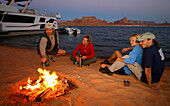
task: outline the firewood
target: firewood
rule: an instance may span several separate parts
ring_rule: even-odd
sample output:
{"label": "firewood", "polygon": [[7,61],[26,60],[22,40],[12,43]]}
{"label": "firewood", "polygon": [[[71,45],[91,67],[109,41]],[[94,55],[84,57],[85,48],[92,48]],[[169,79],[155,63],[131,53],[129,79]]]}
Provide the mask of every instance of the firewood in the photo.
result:
{"label": "firewood", "polygon": [[54,98],[64,94],[64,89],[62,89],[53,95],[51,96]]}
{"label": "firewood", "polygon": [[[69,92],[71,88],[72,89],[74,87],[80,87],[84,84],[82,83],[78,80],[75,78],[71,78],[65,75],[61,74],[57,76],[59,76],[60,77],[56,80],[58,80],[56,85],[53,88],[49,87],[50,88],[41,87],[43,86],[43,80],[42,78],[40,82],[42,85],[40,88],[33,89],[35,90],[27,89],[23,86],[27,86],[25,85],[24,85],[21,87],[23,88],[18,91],[19,93],[17,94],[21,94],[23,97],[23,95],[30,101],[44,101],[50,98],[54,98]],[[32,81],[31,84],[32,85],[34,85],[36,81]]]}
{"label": "firewood", "polygon": [[51,94],[51,97],[55,98],[56,97],[64,94],[66,92],[64,92],[69,86],[70,85],[66,84],[62,86],[61,89],[59,89],[55,91]]}
{"label": "firewood", "polygon": [[80,81],[75,78],[70,78],[68,79],[71,84],[78,88],[84,85],[85,84],[80,82]]}
{"label": "firewood", "polygon": [[35,101],[42,101],[42,99],[51,89],[52,88],[48,88],[46,89],[40,94],[35,98]]}
{"label": "firewood", "polygon": [[62,86],[58,87],[60,86],[54,88],[56,89],[52,90],[54,91],[50,93],[52,94],[50,94],[51,96],[55,94],[60,90],[62,89]]}
{"label": "firewood", "polygon": [[28,92],[24,95],[27,96],[28,96],[33,94],[37,92],[38,92],[38,90],[34,90],[30,92]]}
{"label": "firewood", "polygon": [[30,95],[28,99],[31,101],[34,101],[36,97],[46,90],[45,88],[45,90],[41,90],[32,95]]}
{"label": "firewood", "polygon": [[50,98],[51,91],[52,93],[53,91],[51,88],[41,99],[41,101],[43,101],[49,98]]}

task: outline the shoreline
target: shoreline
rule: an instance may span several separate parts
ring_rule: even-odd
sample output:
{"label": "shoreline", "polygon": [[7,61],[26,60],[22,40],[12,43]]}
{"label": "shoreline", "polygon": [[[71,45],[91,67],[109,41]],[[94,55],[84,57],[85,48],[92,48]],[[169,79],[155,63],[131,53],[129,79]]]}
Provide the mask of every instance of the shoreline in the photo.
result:
{"label": "shoreline", "polygon": [[[60,99],[54,99],[44,102],[49,105],[56,105],[56,104],[60,105],[65,104],[63,105],[69,106],[70,104],[75,105],[122,105],[120,106],[127,105],[150,105],[148,106],[155,105],[170,105],[170,100],[169,102],[170,96],[170,66],[166,67],[160,82],[156,84],[161,90],[160,94],[156,91],[150,89],[147,84],[143,83],[136,79],[133,75],[127,76],[114,74],[113,76],[109,76],[105,74],[98,72],[100,63],[104,59],[98,58],[97,63],[93,63],[88,66],[79,67],[75,65],[70,61],[69,54],[65,56],[58,56],[54,57],[55,62],[49,62],[50,66],[45,69],[57,72],[62,73],[71,77],[75,78],[85,84],[82,87],[72,90],[70,96],[69,94],[70,101],[64,101]],[[37,69],[42,67],[40,60],[40,58],[36,52],[36,50],[21,48],[2,46],[0,46],[0,65],[1,69],[0,74],[0,90],[4,92],[0,92],[0,105],[8,94],[9,85],[10,87],[22,80],[31,76],[38,76]],[[131,82],[131,86],[127,87],[124,86],[123,83],[124,80],[128,80]],[[31,102],[20,103],[20,104],[29,105]],[[34,102],[31,104],[39,104]],[[19,105],[18,103],[14,105]]]}
{"label": "shoreline", "polygon": [[[0,44],[0,48],[1,46],[5,47],[9,47],[10,49],[10,47],[15,48],[26,49],[31,50],[35,50],[36,52],[36,49],[28,48],[17,47],[13,46],[1,45]],[[166,59],[165,57],[165,66],[170,67],[170,58]],[[98,56],[96,57],[103,60],[105,59],[108,59],[110,57]],[[70,54],[66,52],[66,55],[72,55]],[[62,49],[62,48],[61,47],[61,49]]]}
{"label": "shoreline", "polygon": [[117,27],[170,27],[170,25],[162,25],[156,24],[158,25],[122,25],[120,24],[114,25],[100,24],[89,24],[83,23],[85,24],[70,23],[69,24],[65,23],[59,23],[59,26],[104,26]]}

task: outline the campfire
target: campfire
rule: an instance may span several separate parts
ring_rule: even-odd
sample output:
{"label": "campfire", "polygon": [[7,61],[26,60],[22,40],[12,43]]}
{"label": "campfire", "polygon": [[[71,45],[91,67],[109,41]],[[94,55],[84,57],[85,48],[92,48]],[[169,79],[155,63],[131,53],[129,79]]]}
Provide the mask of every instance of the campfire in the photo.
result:
{"label": "campfire", "polygon": [[19,86],[18,91],[16,91],[18,95],[22,95],[20,96],[27,98],[28,101],[43,101],[47,100],[51,98],[55,98],[65,94],[74,87],[78,87],[82,86],[83,83],[82,83],[74,78],[69,78],[69,77],[65,75],[61,75],[59,76],[54,72],[50,74],[50,71],[47,71],[45,68],[44,70],[40,68],[38,69],[39,75],[40,73],[39,79],[33,80],[30,79],[32,78],[28,78],[27,83],[22,85],[23,86]]}

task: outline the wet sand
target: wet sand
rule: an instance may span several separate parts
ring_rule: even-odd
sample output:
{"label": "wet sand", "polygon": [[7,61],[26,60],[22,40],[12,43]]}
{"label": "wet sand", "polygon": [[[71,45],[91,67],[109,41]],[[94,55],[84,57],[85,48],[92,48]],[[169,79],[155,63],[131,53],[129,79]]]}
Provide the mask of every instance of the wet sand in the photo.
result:
{"label": "wet sand", "polygon": [[[113,74],[113,76],[108,76],[107,74],[103,74],[98,71],[100,63],[103,59],[98,58],[97,62],[92,64],[89,66],[78,67],[77,65],[73,65],[73,63],[70,59],[69,55],[64,56],[58,56],[54,58],[56,62],[49,62],[50,66],[46,68],[48,70],[58,72],[69,76],[75,78],[85,84],[78,88],[72,90],[69,96],[69,101],[64,99],[52,99],[47,101],[42,105],[51,105],[49,106],[63,105],[67,106],[72,105],[76,106],[81,105],[89,106],[100,105],[104,106],[107,105],[114,105],[118,106],[131,105],[141,105],[154,106],[152,105],[159,106],[166,106],[170,105],[170,66],[166,67],[165,71],[162,77],[160,82],[154,85],[161,88],[160,93],[156,91],[149,88],[147,84],[143,83],[138,80],[132,75],[128,76],[120,75]],[[14,85],[20,81],[30,76],[34,76],[38,75],[37,69],[41,67],[40,58],[36,52],[36,50],[23,49],[10,47],[0,46],[0,101],[0,105],[11,105],[4,102],[5,98],[9,93],[10,87]],[[40,105],[39,103],[33,102],[32,103],[26,102],[21,103],[13,105]],[[132,84],[128,87],[124,86],[123,83],[124,80],[129,80]]]}

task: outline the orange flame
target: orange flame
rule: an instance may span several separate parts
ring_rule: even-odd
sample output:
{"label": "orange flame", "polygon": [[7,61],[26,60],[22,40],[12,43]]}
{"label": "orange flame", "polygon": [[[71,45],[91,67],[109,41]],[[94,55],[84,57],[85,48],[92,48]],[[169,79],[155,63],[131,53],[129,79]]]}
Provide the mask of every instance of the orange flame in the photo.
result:
{"label": "orange flame", "polygon": [[54,86],[58,84],[58,77],[54,71],[51,75],[49,70],[48,72],[45,68],[44,70],[40,68],[39,67],[38,71],[40,74],[39,78],[33,85],[32,83],[32,79],[31,81],[29,77],[27,82],[29,83],[25,86],[20,86],[20,90],[22,90],[24,88],[25,89],[29,89],[33,90],[39,88],[43,88],[41,87],[46,88],[52,88],[54,91]]}

